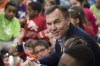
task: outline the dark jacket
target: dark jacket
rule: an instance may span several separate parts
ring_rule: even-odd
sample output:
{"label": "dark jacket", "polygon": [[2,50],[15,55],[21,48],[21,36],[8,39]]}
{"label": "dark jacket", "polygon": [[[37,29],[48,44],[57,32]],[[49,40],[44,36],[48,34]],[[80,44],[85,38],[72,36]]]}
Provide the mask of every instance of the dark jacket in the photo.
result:
{"label": "dark jacket", "polygon": [[[72,37],[82,37],[87,43],[89,48],[90,47],[94,53],[96,62],[96,66],[100,66],[100,49],[96,42],[83,30],[81,28],[73,26],[71,23],[67,32],[66,33],[64,41],[65,40],[66,40]],[[44,64],[48,66],[56,66],[58,63],[62,54],[61,49],[61,48],[58,41],[56,41],[55,51],[47,57],[43,58],[39,60],[41,64]]]}

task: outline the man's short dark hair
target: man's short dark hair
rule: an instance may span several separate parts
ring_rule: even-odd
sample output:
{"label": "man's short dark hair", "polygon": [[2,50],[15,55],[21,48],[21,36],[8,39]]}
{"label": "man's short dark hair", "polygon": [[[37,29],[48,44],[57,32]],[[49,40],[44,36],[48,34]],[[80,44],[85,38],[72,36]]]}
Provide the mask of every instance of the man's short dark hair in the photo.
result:
{"label": "man's short dark hair", "polygon": [[85,45],[80,44],[80,45],[73,46],[69,48],[66,48],[64,52],[65,53],[71,56],[76,59],[76,63],[80,66],[95,66],[95,61],[94,54],[90,48]]}
{"label": "man's short dark hair", "polygon": [[12,6],[17,7],[17,3],[11,1],[9,2],[5,5],[5,11],[7,9],[9,5]]}
{"label": "man's short dark hair", "polygon": [[69,17],[68,9],[66,7],[58,5],[53,5],[55,6],[52,6],[48,9],[46,10],[45,15],[45,16],[49,14],[55,10],[55,9],[59,9],[60,10],[62,14],[65,19]]}

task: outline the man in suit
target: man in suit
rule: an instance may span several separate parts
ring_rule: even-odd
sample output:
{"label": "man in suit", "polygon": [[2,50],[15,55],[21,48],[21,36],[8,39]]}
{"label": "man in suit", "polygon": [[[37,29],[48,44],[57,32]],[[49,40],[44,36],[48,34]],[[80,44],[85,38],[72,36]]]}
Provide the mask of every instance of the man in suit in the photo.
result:
{"label": "man in suit", "polygon": [[70,22],[70,18],[68,13],[68,9],[62,6],[56,5],[54,6],[53,6],[46,11],[45,15],[47,24],[47,28],[51,31],[52,35],[57,39],[56,42],[54,53],[53,51],[50,55],[39,60],[41,64],[44,64],[48,66],[54,66],[58,65],[60,57],[61,57],[62,53],[62,47],[64,43],[62,43],[72,37],[81,37],[87,42],[88,46],[89,47],[91,48],[95,55],[96,62],[96,66],[100,66],[100,51],[99,47],[95,41],[85,32],[80,28],[73,26]]}

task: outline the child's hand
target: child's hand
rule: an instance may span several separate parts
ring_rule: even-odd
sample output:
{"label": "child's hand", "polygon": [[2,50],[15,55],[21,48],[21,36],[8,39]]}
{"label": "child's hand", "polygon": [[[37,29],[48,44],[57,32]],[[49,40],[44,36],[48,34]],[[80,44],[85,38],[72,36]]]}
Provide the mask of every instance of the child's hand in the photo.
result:
{"label": "child's hand", "polygon": [[18,38],[21,39],[24,37],[26,30],[24,28],[20,28],[22,29],[20,30]]}
{"label": "child's hand", "polygon": [[26,30],[22,28],[21,29],[19,33],[18,40],[18,44],[21,44],[23,40],[24,34],[25,36]]}
{"label": "child's hand", "polygon": [[27,60],[20,66],[37,66],[40,65],[36,63],[34,58],[27,57]]}

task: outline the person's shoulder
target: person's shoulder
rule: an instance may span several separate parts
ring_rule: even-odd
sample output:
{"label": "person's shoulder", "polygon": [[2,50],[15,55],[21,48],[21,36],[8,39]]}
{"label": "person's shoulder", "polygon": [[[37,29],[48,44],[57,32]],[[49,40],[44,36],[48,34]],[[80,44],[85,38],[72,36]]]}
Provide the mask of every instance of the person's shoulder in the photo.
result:
{"label": "person's shoulder", "polygon": [[84,8],[84,11],[87,13],[91,13],[92,11],[90,9],[86,8]]}
{"label": "person's shoulder", "polygon": [[38,17],[42,19],[45,19],[43,15],[40,13],[39,13]]}
{"label": "person's shoulder", "polygon": [[44,17],[44,15],[43,17],[40,13],[38,16],[38,19],[42,22],[46,21]]}
{"label": "person's shoulder", "polygon": [[20,21],[15,17],[13,17],[14,22],[15,21]]}
{"label": "person's shoulder", "polygon": [[13,23],[20,23],[18,19],[15,17],[13,19]]}
{"label": "person's shoulder", "polygon": [[77,36],[86,36],[87,34],[84,30],[78,27],[74,28],[74,34]]}

